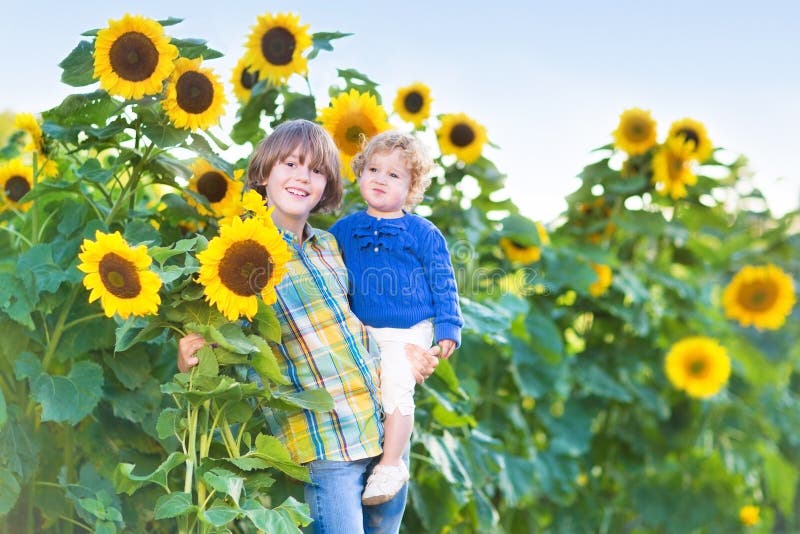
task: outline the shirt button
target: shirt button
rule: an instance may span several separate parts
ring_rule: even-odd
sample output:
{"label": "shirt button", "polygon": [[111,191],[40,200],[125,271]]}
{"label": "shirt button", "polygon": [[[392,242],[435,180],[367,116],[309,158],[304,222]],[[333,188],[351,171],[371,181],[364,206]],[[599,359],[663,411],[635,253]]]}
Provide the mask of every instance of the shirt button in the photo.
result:
{"label": "shirt button", "polygon": [[374,253],[375,252],[377,253],[379,250],[378,246],[377,248],[376,246],[374,249]]}

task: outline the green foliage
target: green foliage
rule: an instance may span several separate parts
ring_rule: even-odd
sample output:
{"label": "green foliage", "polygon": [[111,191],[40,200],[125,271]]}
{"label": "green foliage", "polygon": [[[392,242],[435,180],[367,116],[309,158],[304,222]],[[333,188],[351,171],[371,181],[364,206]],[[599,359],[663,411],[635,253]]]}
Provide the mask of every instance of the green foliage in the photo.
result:
{"label": "green foliage", "polygon": [[[723,289],[744,265],[773,263],[797,280],[800,266],[799,212],[775,218],[765,207],[761,193],[749,185],[743,159],[724,164],[718,152],[701,166],[697,182],[681,200],[663,196],[652,186],[654,148],[626,162],[635,171],[623,173],[611,144],[596,150],[598,160],[582,169],[580,187],[568,197],[568,210],[549,226],[549,244],[513,200],[502,198],[505,175],[484,155],[468,165],[440,154],[423,204],[447,238],[458,281],[465,324],[462,346],[418,391],[409,504],[404,521],[404,532],[743,532],[737,511],[747,503],[761,507],[761,531],[793,532],[799,530],[800,398],[800,324],[797,307],[778,331],[743,327],[727,318],[720,299]],[[310,522],[308,506],[296,500],[297,487],[285,479],[308,481],[308,472],[264,426],[261,409],[330,411],[333,400],[324,390],[293,392],[271,346],[281,338],[273,309],[261,302],[251,325],[229,321],[203,301],[196,256],[216,234],[219,225],[204,195],[186,188],[192,158],[201,157],[231,177],[247,165],[224,154],[231,145],[255,145],[275,126],[294,117],[314,120],[327,99],[261,80],[242,104],[231,132],[189,131],[172,126],[160,105],[164,93],[130,102],[100,90],[72,95],[42,115],[43,143],[26,212],[10,207],[0,212],[0,488],[0,515],[14,531],[68,532],[73,526],[96,532],[297,532]],[[84,239],[94,239],[96,231],[121,232],[131,245],[145,245],[163,287],[158,315],[107,318],[98,302],[89,303],[77,257]],[[693,334],[718,339],[731,359],[732,374],[722,392],[700,401],[676,390],[664,374],[664,355],[675,342]],[[75,88],[93,84],[93,40],[99,30],[92,30],[62,62],[62,81]],[[176,336],[197,331],[214,343],[200,350],[200,364],[189,373],[175,373]],[[354,89],[391,100],[368,75],[350,67],[336,71],[343,84],[330,87],[326,98]],[[184,57],[220,57],[203,39],[171,39]],[[511,261],[499,240],[541,249],[541,259],[527,264]],[[362,205],[355,185],[349,184],[341,212],[314,218],[321,227]],[[350,33],[316,32],[308,60]],[[597,293],[595,264],[611,266],[611,286]],[[0,159],[19,157],[23,142],[20,131],[0,152]],[[39,168],[45,156],[57,164],[58,176],[47,179]],[[254,368],[262,387],[245,380],[246,367]],[[429,134],[433,118],[417,130]]]}

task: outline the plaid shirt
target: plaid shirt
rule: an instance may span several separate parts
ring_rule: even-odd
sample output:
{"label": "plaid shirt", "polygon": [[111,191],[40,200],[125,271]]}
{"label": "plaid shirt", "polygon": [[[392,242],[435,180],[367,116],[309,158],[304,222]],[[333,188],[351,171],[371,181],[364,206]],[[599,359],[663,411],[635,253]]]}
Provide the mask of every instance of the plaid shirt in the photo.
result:
{"label": "plaid shirt", "polygon": [[272,432],[287,446],[295,461],[303,463],[318,459],[341,461],[351,461],[380,455],[383,430],[377,372],[378,359],[368,351],[369,343],[367,330],[349,308],[347,288],[348,275],[335,240],[331,234],[307,226],[309,236],[301,246],[296,237],[288,232],[283,233],[291,252],[287,273],[276,288],[278,298],[273,307],[281,327],[281,343],[275,346],[282,357],[277,360],[281,371],[289,380],[291,385],[279,387],[285,392],[296,392],[324,387],[333,397],[334,409],[324,413],[298,409],[294,411],[263,409]]}

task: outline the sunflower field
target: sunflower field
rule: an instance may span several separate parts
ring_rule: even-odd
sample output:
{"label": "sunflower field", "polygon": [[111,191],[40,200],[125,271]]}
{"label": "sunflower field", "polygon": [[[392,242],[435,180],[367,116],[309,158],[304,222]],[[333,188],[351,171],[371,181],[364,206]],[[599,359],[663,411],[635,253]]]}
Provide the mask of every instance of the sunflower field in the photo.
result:
{"label": "sunflower field", "polygon": [[[446,96],[412,78],[395,94],[387,94],[365,72],[341,68],[327,95],[313,95],[308,81],[315,56],[335,52],[336,40],[355,37],[336,31],[311,31],[298,15],[265,13],[256,18],[234,72],[215,72],[213,60],[223,55],[199,38],[178,38],[181,20],[128,15],[83,33],[61,63],[62,81],[76,90],[53,109],[19,113],[0,153],[0,532],[298,532],[311,521],[300,484],[309,474],[266,429],[259,408],[328,410],[332,399],[323,391],[292,393],[268,343],[281,339],[272,304],[288,253],[259,196],[242,188],[250,150],[279,123],[297,117],[319,122],[336,140],[348,180],[341,210],[312,218],[321,229],[362,206],[349,164],[364,138],[393,127],[414,132],[436,151],[433,181],[419,210],[447,236],[459,287],[465,324],[462,347],[419,389],[404,532],[702,533],[800,532],[800,315],[796,301],[800,259],[800,211],[775,217],[750,181],[745,159],[726,158],[698,116],[658,126],[646,109],[625,109],[580,175],[565,212],[554,221],[532,221],[504,191],[505,174],[483,153],[492,136],[468,110],[448,110]],[[186,374],[176,372],[177,339],[191,331],[215,342],[201,351],[201,365]],[[217,125],[226,108],[237,116],[231,129]]]}

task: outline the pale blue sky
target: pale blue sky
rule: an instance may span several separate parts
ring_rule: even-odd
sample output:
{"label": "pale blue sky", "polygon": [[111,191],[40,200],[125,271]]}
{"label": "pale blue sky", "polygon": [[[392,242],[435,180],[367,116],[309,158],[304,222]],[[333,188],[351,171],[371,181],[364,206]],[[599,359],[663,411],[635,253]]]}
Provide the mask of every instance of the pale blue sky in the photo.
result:
{"label": "pale blue sky", "polygon": [[662,138],[672,121],[689,115],[705,123],[714,144],[748,156],[758,184],[766,193],[773,209],[780,213],[799,207],[800,169],[794,156],[798,152],[800,115],[800,2],[685,1],[659,2],[527,2],[499,0],[489,2],[408,0],[404,2],[322,1],[290,2],[181,0],[89,1],[62,2],[30,0],[6,3],[0,40],[5,83],[0,86],[0,110],[37,112],[57,104],[74,89],[61,84],[58,64],[81,39],[80,33],[129,12],[155,18],[182,17],[184,22],[167,30],[174,37],[202,37],[227,57],[207,62],[226,82],[257,14],[294,10],[312,30],[352,32],[354,36],[335,42],[335,52],[322,54],[310,64],[311,83],[320,105],[325,103],[327,86],[335,82],[336,67],[357,68],[379,82],[388,108],[396,89],[418,79],[432,87],[434,113],[465,112],[486,126],[491,140],[502,148],[487,153],[508,176],[507,189],[525,214],[548,223],[566,207],[563,197],[579,185],[575,176],[591,159],[590,150],[608,142],[622,110],[634,106],[652,110]]}

